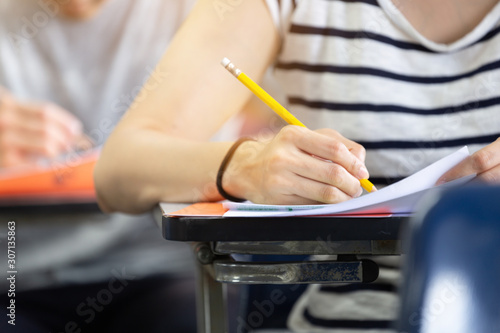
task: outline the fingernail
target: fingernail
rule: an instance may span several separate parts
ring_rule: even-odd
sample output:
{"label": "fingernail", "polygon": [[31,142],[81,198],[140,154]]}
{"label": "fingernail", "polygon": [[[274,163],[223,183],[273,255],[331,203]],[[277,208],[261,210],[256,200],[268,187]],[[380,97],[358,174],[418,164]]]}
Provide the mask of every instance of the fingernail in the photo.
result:
{"label": "fingernail", "polygon": [[363,194],[363,189],[361,188],[360,187],[357,193],[356,193],[354,197],[358,197],[361,196],[362,192]]}
{"label": "fingernail", "polygon": [[436,186],[442,185],[443,184],[447,182],[447,180],[443,178],[444,179],[440,179],[436,182]]}
{"label": "fingernail", "polygon": [[369,177],[369,174],[367,169],[365,169],[367,168],[363,166],[361,167],[360,168],[358,172],[358,177],[361,179],[365,179]]}

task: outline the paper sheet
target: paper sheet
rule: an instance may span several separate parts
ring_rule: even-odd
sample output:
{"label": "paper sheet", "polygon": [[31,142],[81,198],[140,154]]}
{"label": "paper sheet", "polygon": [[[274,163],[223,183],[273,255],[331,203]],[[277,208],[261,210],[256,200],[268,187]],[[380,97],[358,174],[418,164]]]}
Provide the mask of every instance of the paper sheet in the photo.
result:
{"label": "paper sheet", "polygon": [[382,189],[342,203],[326,205],[259,205],[247,202],[245,203],[224,203],[224,207],[230,209],[223,216],[244,217],[273,216],[296,216],[329,215],[343,213],[411,213],[419,199],[429,190],[438,188],[456,186],[464,183],[475,177],[475,175],[467,176],[437,187],[435,185],[438,179],[445,173],[464,159],[470,155],[467,147],[463,147],[458,151],[443,158],[414,174],[400,181]]}

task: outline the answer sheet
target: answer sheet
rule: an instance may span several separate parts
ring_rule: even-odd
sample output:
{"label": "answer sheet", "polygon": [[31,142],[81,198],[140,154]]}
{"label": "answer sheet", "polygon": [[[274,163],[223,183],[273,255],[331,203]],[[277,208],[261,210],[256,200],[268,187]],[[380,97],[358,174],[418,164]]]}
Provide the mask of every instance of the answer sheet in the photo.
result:
{"label": "answer sheet", "polygon": [[223,202],[225,208],[230,209],[223,216],[240,217],[279,216],[309,216],[343,214],[359,214],[382,213],[409,214],[413,212],[416,205],[422,196],[431,190],[455,186],[463,184],[475,177],[475,175],[467,176],[439,186],[434,186],[438,179],[446,172],[470,155],[466,146],[408,177],[398,182],[374,192],[337,204],[319,205],[261,205],[248,202],[243,203]]}

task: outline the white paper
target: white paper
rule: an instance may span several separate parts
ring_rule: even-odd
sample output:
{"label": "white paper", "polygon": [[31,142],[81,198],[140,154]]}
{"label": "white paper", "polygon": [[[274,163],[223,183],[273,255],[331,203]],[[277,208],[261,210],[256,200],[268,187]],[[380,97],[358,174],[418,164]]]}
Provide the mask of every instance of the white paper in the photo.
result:
{"label": "white paper", "polygon": [[230,202],[223,205],[230,210],[223,216],[250,216],[254,217],[263,216],[299,216],[322,215],[363,212],[367,211],[393,213],[408,213],[413,212],[414,207],[418,200],[430,189],[455,186],[467,182],[476,175],[467,176],[437,187],[435,185],[438,179],[445,173],[470,155],[467,147],[463,147],[458,151],[443,158],[414,174],[398,182],[377,191],[338,204],[320,205],[259,205],[251,203],[238,203]]}

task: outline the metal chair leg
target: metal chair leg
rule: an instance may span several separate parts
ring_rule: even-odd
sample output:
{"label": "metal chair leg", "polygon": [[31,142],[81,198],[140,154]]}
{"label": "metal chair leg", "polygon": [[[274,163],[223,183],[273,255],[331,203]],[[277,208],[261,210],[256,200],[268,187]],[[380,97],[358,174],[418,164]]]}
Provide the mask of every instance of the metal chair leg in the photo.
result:
{"label": "metal chair leg", "polygon": [[211,251],[208,244],[200,243],[195,246],[195,254],[197,258],[197,313],[197,319],[198,333],[228,333],[227,325],[226,290],[226,286],[219,282],[215,281],[210,271],[212,268],[209,262],[211,259],[210,254],[205,251]]}

